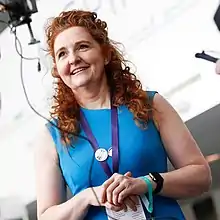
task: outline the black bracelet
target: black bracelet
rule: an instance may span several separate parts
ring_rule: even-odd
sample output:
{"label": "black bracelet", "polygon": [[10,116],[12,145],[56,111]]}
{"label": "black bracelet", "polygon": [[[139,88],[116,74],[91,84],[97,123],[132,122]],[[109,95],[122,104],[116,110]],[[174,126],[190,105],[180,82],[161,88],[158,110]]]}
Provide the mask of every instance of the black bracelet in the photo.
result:
{"label": "black bracelet", "polygon": [[162,190],[163,186],[164,179],[163,178],[158,172],[152,172],[148,174],[150,175],[149,176],[152,180],[152,181],[156,183],[156,187],[153,192],[155,194],[157,194]]}

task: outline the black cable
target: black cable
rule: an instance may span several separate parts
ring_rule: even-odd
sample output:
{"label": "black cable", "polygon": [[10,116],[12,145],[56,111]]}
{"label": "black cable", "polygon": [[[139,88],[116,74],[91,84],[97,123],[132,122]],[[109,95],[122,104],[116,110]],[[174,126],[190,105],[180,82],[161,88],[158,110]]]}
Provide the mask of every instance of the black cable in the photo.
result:
{"label": "black cable", "polygon": [[[30,108],[40,117],[44,119],[53,126],[57,128],[59,130],[85,140],[89,142],[92,147],[93,145],[93,143],[86,137],[79,134],[74,133],[63,129],[58,126],[46,117],[39,113],[33,106],[30,101],[24,84],[23,73],[23,60],[24,58],[22,54],[22,47],[21,43],[16,34],[16,30],[14,33],[15,39],[15,47],[17,48],[16,51],[20,57],[21,58],[20,63],[20,74],[21,82],[24,94],[27,102]],[[89,181],[89,185],[100,207],[102,207],[97,195],[95,191],[92,186],[92,181],[91,175],[94,162],[95,155],[94,151],[93,154],[92,159],[89,171],[89,175],[88,179]],[[113,217],[108,215],[109,218],[113,220],[118,220]],[[69,150],[67,149],[69,155],[71,159],[73,159],[72,158],[69,153]],[[19,44],[19,47],[20,51],[19,53],[18,46]],[[18,45],[16,44],[18,43]]]}
{"label": "black cable", "polygon": [[[15,44],[17,49],[16,50],[21,59],[20,62],[20,74],[21,82],[24,94],[27,102],[29,106],[34,112],[36,114],[40,117],[44,119],[53,126],[57,128],[57,129],[66,133],[71,134],[78,137],[83,139],[87,141],[92,145],[94,144],[87,138],[83,136],[82,135],[67,131],[63,129],[58,126],[53,122],[46,117],[41,114],[35,109],[31,103],[27,94],[27,92],[24,84],[23,73],[23,61],[24,57],[22,55],[22,46],[20,41],[17,37],[16,32],[15,34]],[[91,181],[91,173],[92,165],[94,162],[94,154],[92,158],[92,163],[90,167],[89,178],[89,184],[92,189],[95,196],[100,206],[101,206],[100,201],[99,203],[98,198],[92,186]],[[20,52],[19,53],[17,46],[19,45]],[[69,154],[69,151],[68,152]]]}
{"label": "black cable", "polygon": [[[39,61],[39,58],[28,58],[23,56],[22,46],[20,41],[17,36],[16,32],[16,28],[11,27],[7,22],[0,20],[0,23],[5,23],[10,28],[12,33],[14,34],[15,40],[15,46],[17,54],[20,56],[20,77],[23,91],[27,102],[29,106],[35,114],[42,118],[55,127],[59,130],[85,140],[88,141],[91,146],[93,146],[93,143],[86,137],[82,135],[74,133],[75,132],[70,132],[61,128],[54,123],[46,117],[41,114],[35,109],[30,101],[25,87],[23,75],[23,59],[26,60],[33,60],[38,59]],[[102,207],[97,195],[92,186],[91,179],[92,170],[94,162],[94,152],[93,154],[92,161],[90,166],[89,173],[89,185],[100,207]],[[177,218],[173,217],[165,216],[167,217],[150,217],[145,219],[147,220],[151,220],[156,219],[161,220],[178,220]],[[113,220],[119,220],[109,215],[108,216],[109,218]],[[73,159],[72,158],[68,150],[68,153],[71,159]],[[18,47],[19,45],[19,49]]]}

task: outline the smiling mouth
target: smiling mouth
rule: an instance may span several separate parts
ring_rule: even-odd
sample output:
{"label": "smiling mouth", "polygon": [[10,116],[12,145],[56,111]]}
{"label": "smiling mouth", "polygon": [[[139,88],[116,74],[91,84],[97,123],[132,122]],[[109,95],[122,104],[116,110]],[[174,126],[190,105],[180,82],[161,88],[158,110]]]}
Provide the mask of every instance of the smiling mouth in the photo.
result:
{"label": "smiling mouth", "polygon": [[82,68],[78,68],[73,71],[72,71],[70,75],[76,75],[77,73],[81,73],[80,72],[85,70],[89,68],[87,67],[80,67]]}

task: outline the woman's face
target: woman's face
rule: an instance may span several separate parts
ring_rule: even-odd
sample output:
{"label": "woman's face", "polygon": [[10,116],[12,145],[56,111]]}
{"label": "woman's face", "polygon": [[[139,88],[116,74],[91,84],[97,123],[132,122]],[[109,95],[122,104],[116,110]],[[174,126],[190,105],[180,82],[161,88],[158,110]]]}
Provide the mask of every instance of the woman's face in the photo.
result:
{"label": "woman's face", "polygon": [[95,84],[99,82],[105,74],[104,71],[105,59],[103,55],[101,46],[96,42],[90,34],[85,28],[76,26],[67,29],[58,34],[55,40],[54,44],[54,48],[55,60],[57,71],[60,77],[66,85],[76,92],[78,88],[85,87],[92,83]]}

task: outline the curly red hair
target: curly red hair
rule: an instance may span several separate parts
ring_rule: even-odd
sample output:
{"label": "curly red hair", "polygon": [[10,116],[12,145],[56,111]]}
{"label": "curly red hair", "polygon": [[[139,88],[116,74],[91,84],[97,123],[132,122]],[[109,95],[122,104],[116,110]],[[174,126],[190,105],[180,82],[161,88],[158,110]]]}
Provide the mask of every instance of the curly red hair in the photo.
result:
{"label": "curly red hair", "polygon": [[[120,50],[117,48],[116,43],[109,39],[106,22],[97,19],[96,13],[87,11],[77,10],[72,10],[74,11],[63,12],[57,17],[55,17],[46,29],[47,42],[49,54],[53,57],[54,67],[52,70],[52,75],[57,78],[58,74],[55,66],[54,49],[54,42],[57,35],[65,29],[75,26],[80,26],[86,28],[91,35],[100,45],[104,51],[111,55],[110,58],[110,62],[105,66],[105,70],[107,77],[108,84],[112,93],[112,104],[117,107],[123,105],[124,105],[134,114],[134,120],[140,125],[145,126],[151,117],[152,104],[148,98],[146,93],[142,88],[142,84],[130,70],[127,64],[128,63],[124,58]],[[79,134],[79,106],[71,89],[58,77],[54,98],[54,103],[52,107],[51,115],[53,118],[57,118],[59,128],[61,128],[61,134],[62,140],[69,144],[71,139],[75,135],[70,135],[70,133],[75,134]]]}

